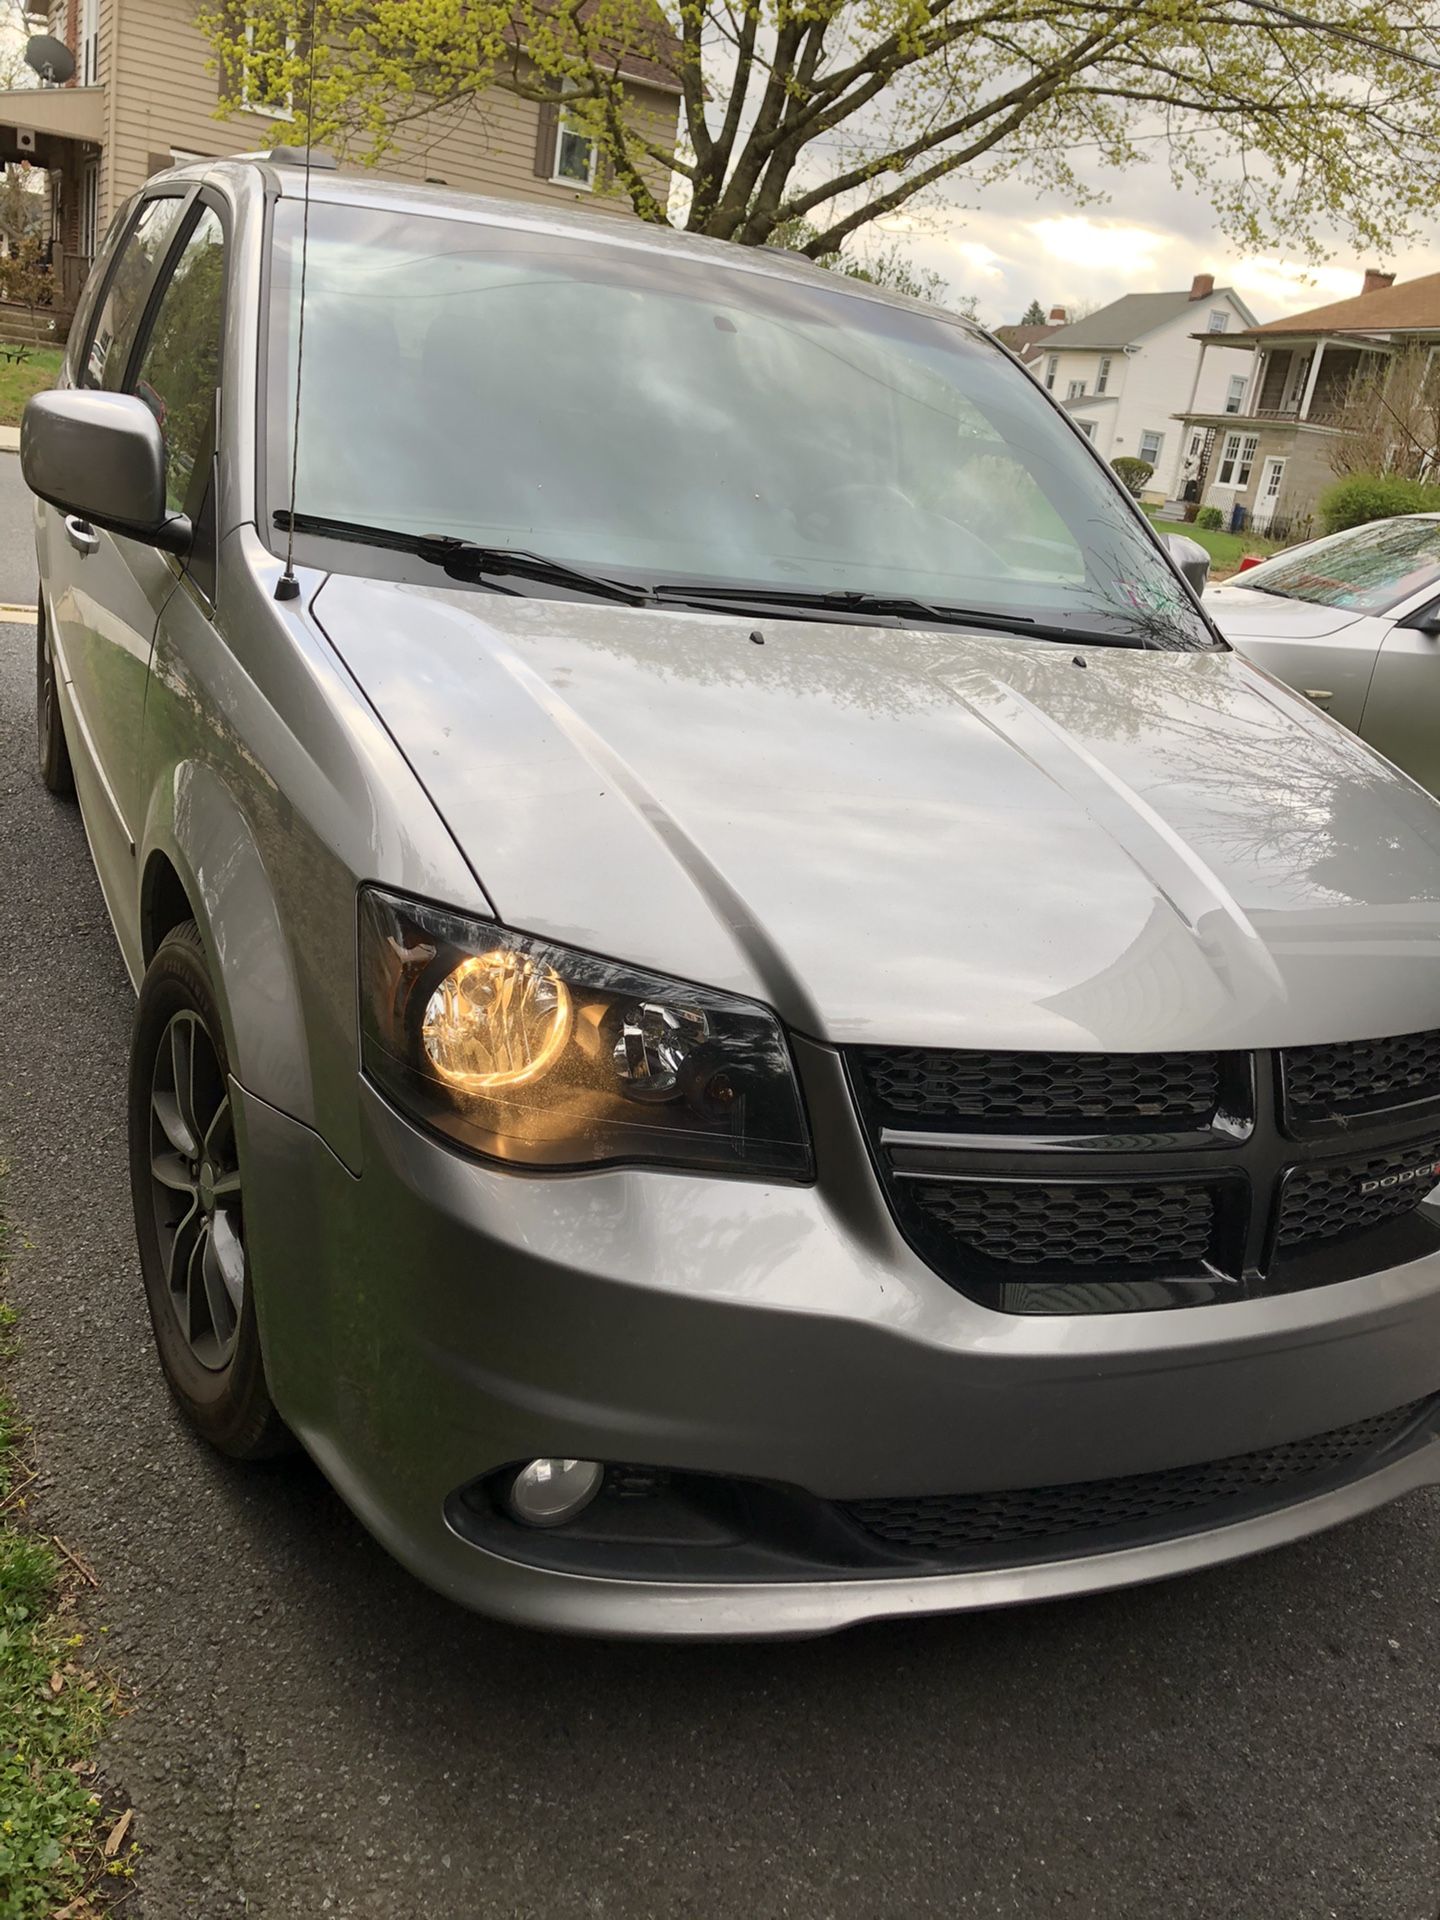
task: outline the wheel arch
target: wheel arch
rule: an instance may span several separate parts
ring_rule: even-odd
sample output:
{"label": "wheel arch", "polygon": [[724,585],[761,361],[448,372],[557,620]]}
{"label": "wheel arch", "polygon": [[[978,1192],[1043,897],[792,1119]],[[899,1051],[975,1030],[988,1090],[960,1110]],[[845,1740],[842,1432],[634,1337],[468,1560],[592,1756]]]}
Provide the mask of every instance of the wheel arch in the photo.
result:
{"label": "wheel arch", "polygon": [[260,851],[239,803],[214,770],[198,762],[177,764],[163,793],[156,796],[147,826],[140,889],[140,918],[144,965],[148,965],[169,931],[191,918],[198,926],[225,1031],[233,1075],[252,1093],[306,1125],[315,1125],[315,1101],[295,964]]}

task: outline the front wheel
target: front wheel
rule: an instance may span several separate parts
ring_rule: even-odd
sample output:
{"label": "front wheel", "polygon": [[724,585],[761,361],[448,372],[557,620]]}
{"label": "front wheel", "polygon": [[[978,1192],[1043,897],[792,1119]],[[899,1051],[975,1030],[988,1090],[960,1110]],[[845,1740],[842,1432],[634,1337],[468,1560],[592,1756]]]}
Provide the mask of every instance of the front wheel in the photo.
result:
{"label": "front wheel", "polygon": [[38,763],[42,782],[50,793],[63,797],[73,796],[75,790],[72,766],[60,715],[54,656],[50,643],[42,595],[37,594],[36,671],[36,699]]}
{"label": "front wheel", "polygon": [[141,1265],[160,1361],[169,1386],[191,1425],[220,1450],[239,1459],[256,1459],[286,1450],[290,1438],[271,1401],[265,1377],[245,1247],[243,1184],[223,1031],[198,929],[192,921],[174,930],[159,946],[141,985],[132,1043],[129,1091],[129,1130],[131,1181]]}

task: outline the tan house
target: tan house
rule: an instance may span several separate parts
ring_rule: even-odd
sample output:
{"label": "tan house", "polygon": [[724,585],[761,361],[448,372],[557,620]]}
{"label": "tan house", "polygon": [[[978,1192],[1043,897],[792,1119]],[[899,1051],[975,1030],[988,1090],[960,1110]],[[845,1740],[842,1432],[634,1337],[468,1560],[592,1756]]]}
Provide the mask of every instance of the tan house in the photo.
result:
{"label": "tan house", "polygon": [[[0,92],[0,161],[33,163],[51,173],[51,225],[62,308],[71,307],[114,210],[151,175],[180,161],[258,149],[272,143],[277,125],[290,117],[286,102],[235,99],[225,117],[217,117],[222,92],[212,50],[195,23],[195,0],[54,0],[37,8],[35,25],[69,45],[77,68],[69,83]],[[592,201],[624,214],[629,201],[600,189],[594,144],[565,123],[563,113],[496,88],[462,109],[448,108],[410,126],[384,166],[388,173],[474,191],[567,204]],[[658,61],[628,57],[622,61],[633,111],[653,126],[661,143],[674,138],[680,91]],[[669,182],[657,171],[656,190],[664,201]]]}
{"label": "tan house", "polygon": [[1184,440],[1184,494],[1198,504],[1219,507],[1227,524],[1242,523],[1290,538],[1301,538],[1310,528],[1319,496],[1334,478],[1329,456],[1340,432],[1339,415],[1354,374],[1414,343],[1440,348],[1440,272],[1395,285],[1394,275],[1370,269],[1360,294],[1229,336],[1226,348],[1244,347],[1251,355],[1250,372],[1237,406],[1225,412],[1194,410],[1180,416]]}

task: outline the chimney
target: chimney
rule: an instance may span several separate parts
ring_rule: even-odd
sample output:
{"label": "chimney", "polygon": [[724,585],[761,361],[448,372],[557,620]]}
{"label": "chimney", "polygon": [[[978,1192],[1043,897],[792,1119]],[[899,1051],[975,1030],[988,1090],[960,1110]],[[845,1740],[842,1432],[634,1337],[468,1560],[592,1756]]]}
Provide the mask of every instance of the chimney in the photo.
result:
{"label": "chimney", "polygon": [[1189,297],[1192,302],[1209,298],[1214,292],[1215,283],[1214,276],[1209,274],[1194,275]]}
{"label": "chimney", "polygon": [[1067,311],[1065,307],[1057,305],[1051,308],[1049,315],[1048,323],[1052,325],[1063,325],[1067,323]]}
{"label": "chimney", "polygon": [[1385,273],[1373,267],[1365,269],[1362,290],[1362,295],[1367,295],[1387,288],[1393,285],[1396,276],[1394,272]]}

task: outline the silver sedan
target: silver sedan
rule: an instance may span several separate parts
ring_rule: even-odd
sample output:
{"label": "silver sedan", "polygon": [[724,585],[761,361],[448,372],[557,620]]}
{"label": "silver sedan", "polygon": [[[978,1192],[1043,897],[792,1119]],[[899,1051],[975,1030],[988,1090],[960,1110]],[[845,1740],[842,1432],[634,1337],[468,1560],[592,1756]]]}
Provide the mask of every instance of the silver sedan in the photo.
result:
{"label": "silver sedan", "polygon": [[1303,694],[1429,788],[1440,793],[1440,516],[1425,514],[1375,522],[1293,548],[1205,593],[1204,604],[1226,637],[1244,654]]}

